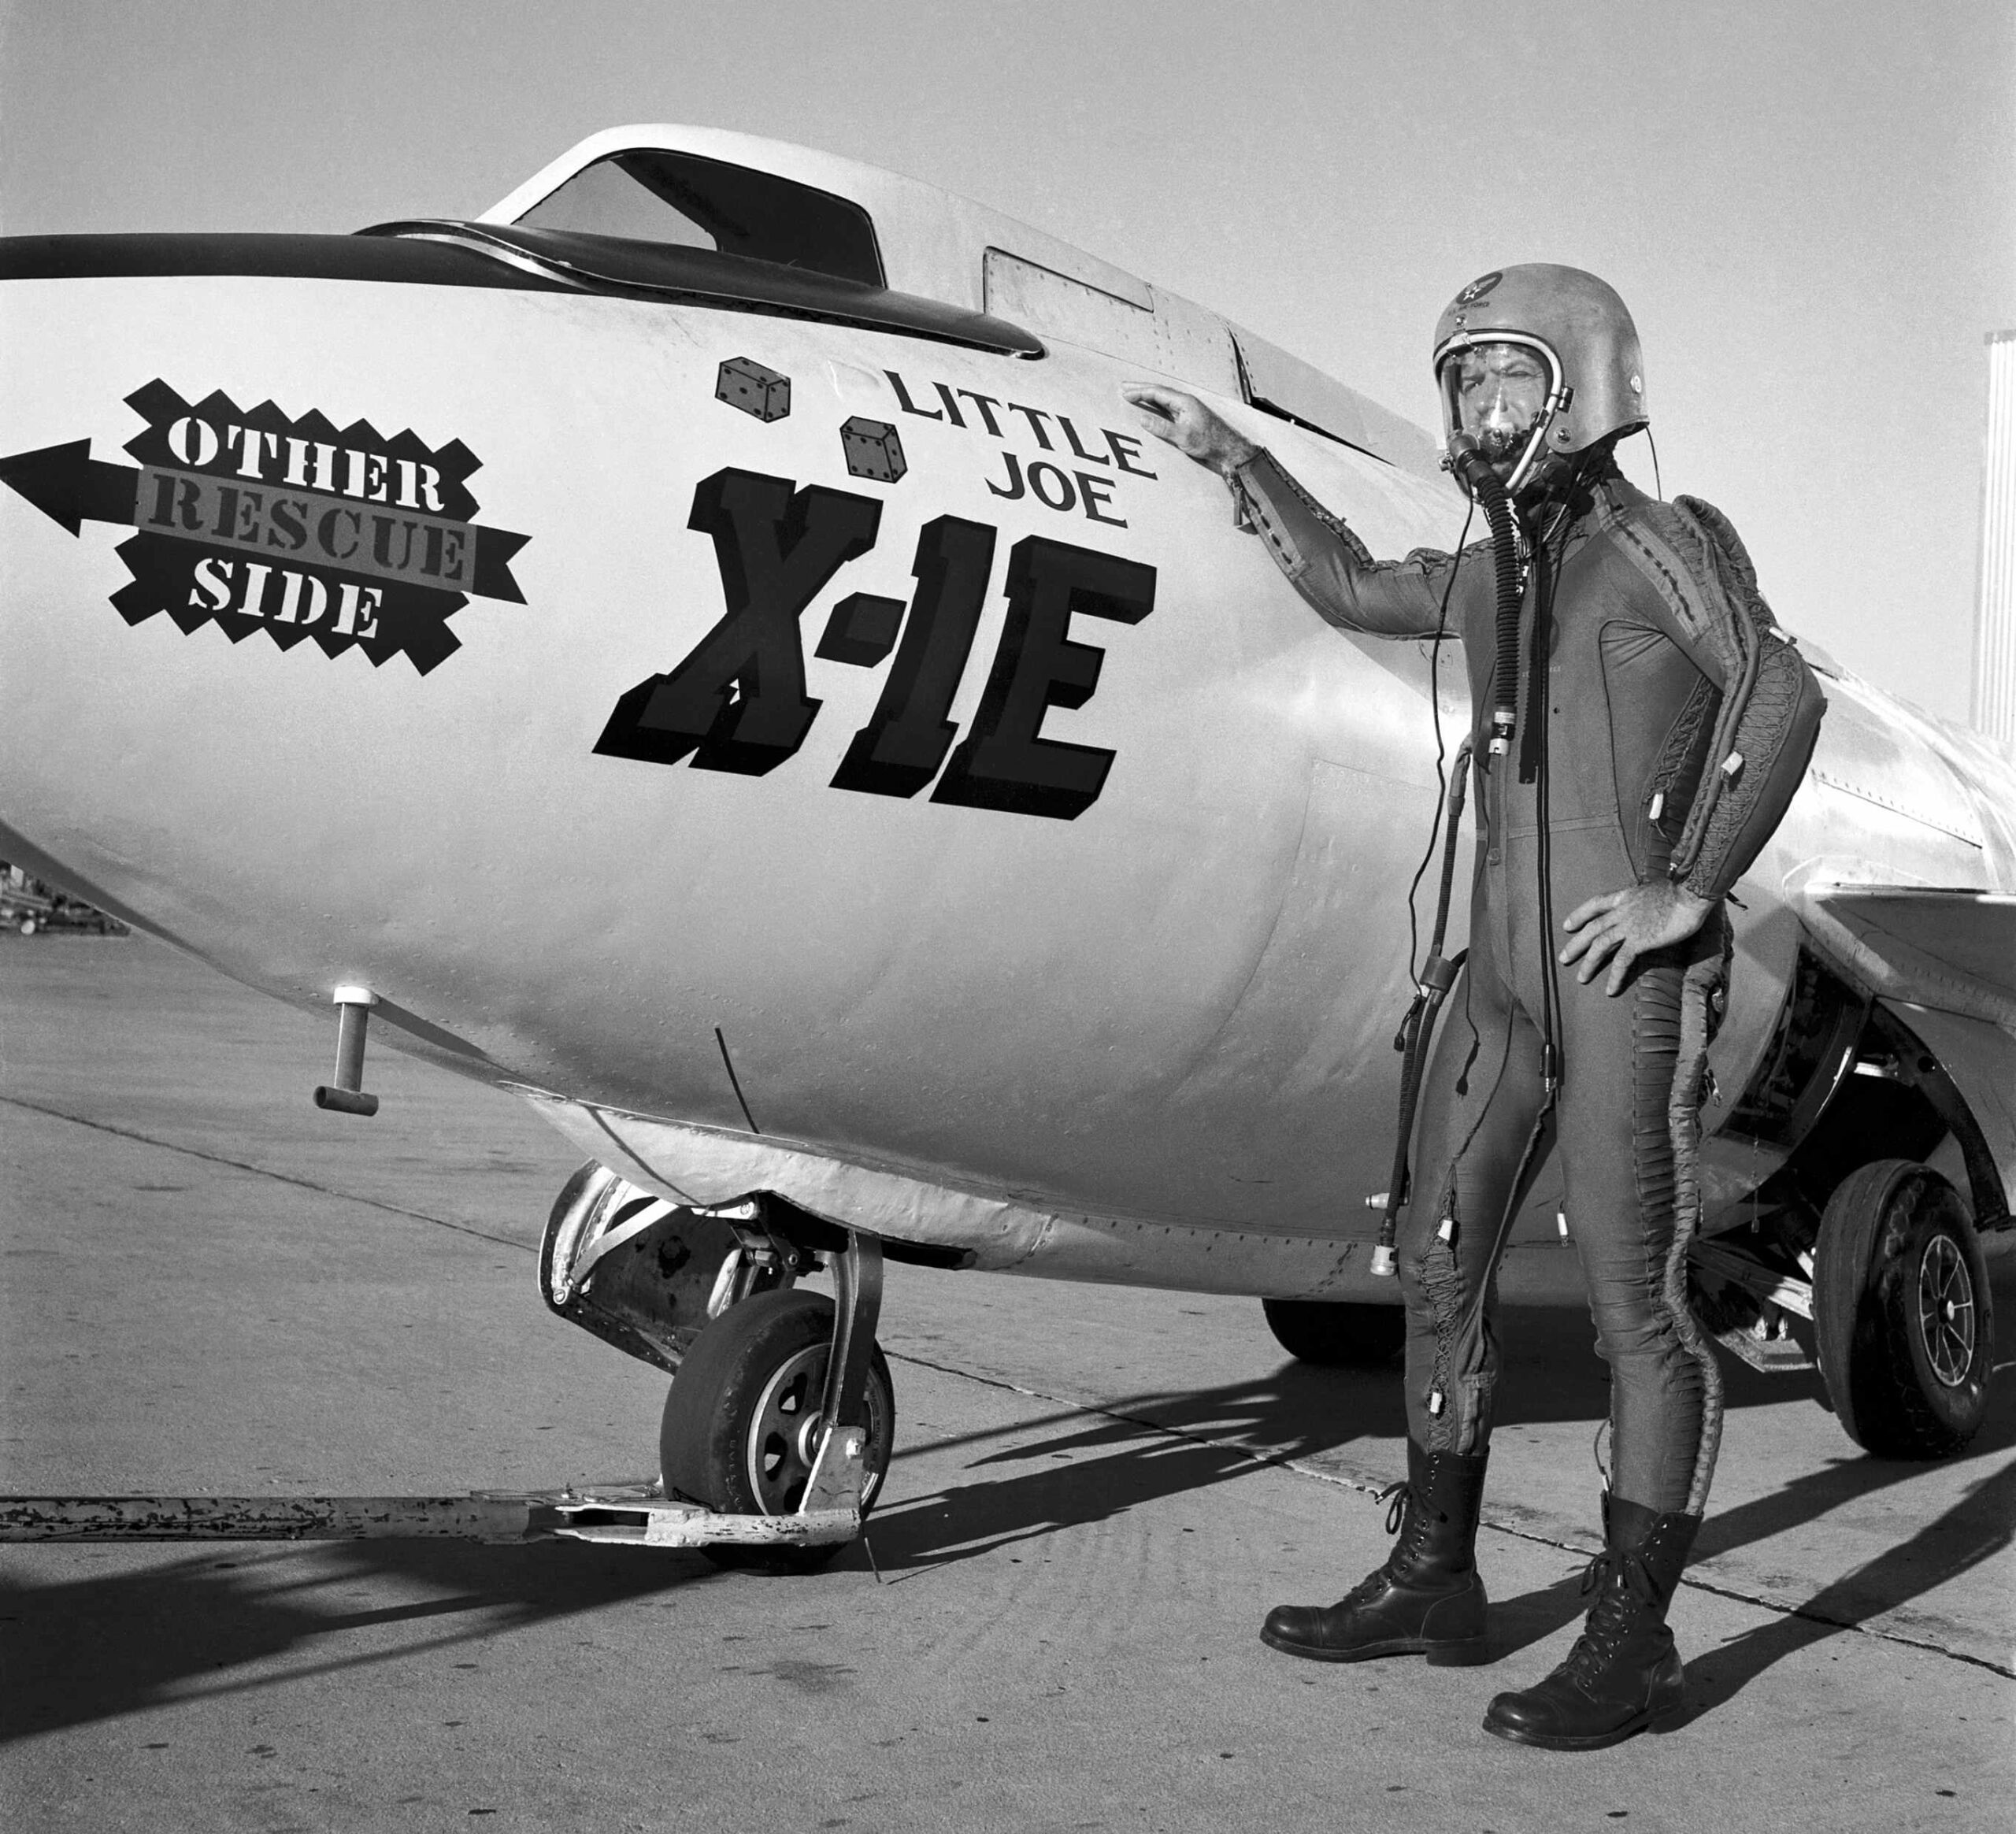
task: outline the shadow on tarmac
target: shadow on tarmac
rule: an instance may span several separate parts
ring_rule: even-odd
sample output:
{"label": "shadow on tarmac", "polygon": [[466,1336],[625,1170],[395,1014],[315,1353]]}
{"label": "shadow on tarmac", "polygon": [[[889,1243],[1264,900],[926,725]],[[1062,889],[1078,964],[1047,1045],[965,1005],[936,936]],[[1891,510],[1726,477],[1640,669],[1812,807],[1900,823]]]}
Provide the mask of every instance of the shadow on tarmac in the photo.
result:
{"label": "shadow on tarmac", "polygon": [[[546,1620],[664,1595],[716,1573],[702,1554],[673,1552],[654,1558],[574,1547],[502,1547],[432,1540],[321,1543],[312,1547],[220,1543],[198,1556],[43,1586],[0,1582],[0,1629],[11,1648],[0,1715],[0,1743],[135,1711],[163,1700],[243,1690],[450,1649]],[[1395,1462],[1405,1425],[1395,1370],[1321,1370],[1290,1362],[1265,1376],[1195,1392],[1156,1391],[926,1442],[899,1457],[971,1451],[954,1486],[894,1502],[871,1521],[869,1552],[891,1584],[1225,1482],[1262,1463],[1311,1459],[1363,1439]],[[1893,1612],[2009,1547],[2016,1517],[2016,1464],[1988,1476],[1959,1503],[1803,1602],[1689,1665],[1696,1715],[1721,1707],[1776,1662],[1881,1613]],[[1592,1355],[1563,1354],[1577,1328],[1545,1313],[1514,1329],[1498,1425],[1585,1420],[1593,1432],[1607,1410],[1604,1373]],[[1923,1466],[1846,1456],[1707,1521],[1699,1546],[1703,1556],[1726,1554],[1909,1481]],[[1494,1660],[1545,1639],[1581,1615],[1586,1605],[1573,1577],[1492,1606]],[[1814,1377],[1763,1376],[1736,1366],[1727,1370],[1730,1410],[1784,1402]],[[328,1658],[272,1665],[334,1634],[432,1625],[432,1632]],[[2016,1384],[2005,1380],[1970,1457],[2016,1446]],[[438,1595],[417,1602],[346,1610],[346,1597],[379,1595],[389,1578]],[[2016,1308],[2004,1308],[2002,1338],[2008,1343]],[[865,1566],[865,1552],[849,1550],[841,1561]]]}
{"label": "shadow on tarmac", "polygon": [[[1910,1602],[2008,1548],[2016,1535],[2016,1464],[1988,1475],[1959,1503],[1805,1600],[1788,1614],[1777,1616],[1688,1664],[1690,1721],[1722,1706],[1777,1661],[1887,1613],[1903,1613]],[[1702,1556],[1723,1553],[1821,1518],[1837,1506],[1907,1480],[1923,1467],[1866,1458],[1844,1460],[1770,1498],[1707,1521],[1696,1548]],[[1491,1641],[1493,1661],[1542,1640],[1586,1614],[1590,1602],[1577,1574],[1540,1590],[1492,1604]],[[1976,1659],[1949,1650],[1956,1660]]]}
{"label": "shadow on tarmac", "polygon": [[[1904,1503],[1894,1501],[1901,1539],[1881,1554],[1829,1584],[1785,1617],[1774,1619],[1732,1645],[1688,1665],[1694,1714],[1721,1706],[1774,1662],[1817,1642],[1905,1606],[2009,1547],[2016,1534],[2016,1464],[1985,1476],[1959,1503],[1907,1532]],[[1844,1449],[1844,1455],[1788,1480],[1778,1491],[1718,1513],[1711,1501],[1694,1554],[1697,1562],[1766,1541],[1910,1481],[1929,1467],[1925,1462],[1888,1460]],[[1575,1575],[1548,1588],[1492,1605],[1493,1659],[1544,1639],[1585,1614],[1588,1602]],[[2016,1445],[2016,1388],[2010,1360],[2016,1355],[2016,1289],[1999,1279],[1994,1290],[1999,1369],[1988,1417],[1966,1451],[1970,1460],[2006,1452]],[[1729,1412],[1803,1396],[1821,1410],[1824,1391],[1817,1374],[1765,1375],[1722,1358]],[[1592,1534],[1595,1532],[1595,1493],[1592,1491]]]}
{"label": "shadow on tarmac", "polygon": [[[2016,1532],[2016,1464],[1987,1476],[1959,1503],[1910,1536],[1821,1590],[1791,1615],[1772,1618],[1687,1665],[1692,1719],[1721,1707],[1777,1662],[1884,1611],[1899,1610],[1936,1584],[1955,1576],[2009,1547]],[[1874,1467],[1907,1476],[1914,1466]]]}
{"label": "shadow on tarmac", "polygon": [[[876,1519],[871,1532],[876,1558],[896,1580],[1117,1514],[1140,1502],[1206,1488],[1251,1469],[1255,1461],[1308,1460],[1364,1437],[1398,1463],[1405,1425],[1395,1370],[1326,1371],[1289,1362],[1268,1377],[1193,1393],[1149,1393],[1107,1404],[1091,1425],[1055,1438],[1039,1438],[1041,1428],[1086,1421],[1076,1410],[969,1438],[1014,1437],[1029,1442],[975,1458],[972,1480],[930,1497],[912,1499]],[[1775,1662],[1880,1615],[1896,1612],[2008,1547],[2016,1534],[2016,1464],[1988,1475],[1958,1505],[1907,1532],[1906,1505],[1896,1505],[1901,1539],[1798,1606],[1689,1665],[1695,1716],[1722,1705]],[[1510,1322],[1505,1337],[1534,1354],[1508,1356],[1497,1426],[1586,1420],[1594,1436],[1607,1411],[1606,1375],[1595,1358],[1571,1350],[1584,1325],[1550,1309]],[[1709,1517],[1697,1544],[1697,1558],[1721,1556],[1770,1539],[1910,1481],[1928,1467],[1853,1453],[1790,1480],[1779,1491]],[[1586,1614],[1588,1602],[1578,1575],[1492,1606],[1492,1658],[1495,1661],[1547,1638]],[[1766,1376],[1725,1358],[1725,1404],[1730,1413],[1803,1399],[1813,1404],[1815,1431],[1826,1431],[1818,1374]],[[1992,1456],[2016,1446],[2016,1386],[2003,1379],[1968,1457]],[[2016,1346],[2016,1306],[2003,1302],[1999,1337],[2005,1359]],[[1589,1496],[1592,1539],[1601,1482],[1592,1463]],[[1036,1461],[1034,1469],[1000,1476],[978,1473]]]}
{"label": "shadow on tarmac", "polygon": [[[576,1546],[497,1547],[428,1539],[287,1546],[223,1543],[191,1558],[39,1587],[0,1581],[0,1627],[8,1649],[0,1705],[0,1744],[137,1711],[168,1701],[211,1697],[448,1651],[546,1620],[658,1595],[714,1573],[702,1555],[680,1552],[647,1558]],[[315,1646],[339,1633],[435,1626],[432,1634],[372,1639],[369,1647],[314,1660]],[[346,1609],[358,1594],[382,1596],[387,1578],[443,1595],[376,1609]],[[244,1673],[295,1652],[311,1658]]]}

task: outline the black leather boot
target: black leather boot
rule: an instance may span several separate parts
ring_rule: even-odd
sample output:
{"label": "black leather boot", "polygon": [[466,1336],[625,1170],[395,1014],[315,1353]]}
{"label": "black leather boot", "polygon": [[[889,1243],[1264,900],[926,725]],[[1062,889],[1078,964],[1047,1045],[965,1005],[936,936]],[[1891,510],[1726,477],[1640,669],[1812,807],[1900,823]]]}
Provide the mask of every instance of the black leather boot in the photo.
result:
{"label": "black leather boot", "polygon": [[1665,1615],[1703,1517],[1697,1515],[1660,1512],[1607,1495],[1604,1499],[1606,1547],[1585,1572],[1582,1589],[1598,1594],[1581,1638],[1561,1666],[1529,1690],[1498,1695],[1483,1720],[1484,1729],[1509,1740],[1553,1750],[1583,1751],[1602,1748],[1676,1718],[1684,1707],[1684,1673]]}
{"label": "black leather boot", "polygon": [[1421,1654],[1432,1665],[1466,1665],[1486,1661],[1486,1593],[1473,1560],[1488,1454],[1429,1454],[1409,1440],[1409,1481],[1383,1494],[1392,1499],[1387,1527],[1399,1536],[1386,1562],[1333,1606],[1277,1606],[1265,1621],[1261,1639],[1277,1650],[1314,1660],[1350,1662],[1396,1654]]}

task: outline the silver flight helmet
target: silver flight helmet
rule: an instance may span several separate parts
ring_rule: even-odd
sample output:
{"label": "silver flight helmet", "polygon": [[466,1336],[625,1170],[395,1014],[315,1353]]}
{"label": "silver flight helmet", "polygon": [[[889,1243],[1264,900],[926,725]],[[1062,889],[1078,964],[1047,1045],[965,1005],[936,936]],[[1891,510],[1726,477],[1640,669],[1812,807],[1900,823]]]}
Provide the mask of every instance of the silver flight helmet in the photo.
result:
{"label": "silver flight helmet", "polygon": [[1486,272],[1463,289],[1443,312],[1436,328],[1432,362],[1442,402],[1445,443],[1461,433],[1475,439],[1513,495],[1542,486],[1577,454],[1647,424],[1640,341],[1629,311],[1614,291],[1593,275],[1573,268],[1536,262]]}

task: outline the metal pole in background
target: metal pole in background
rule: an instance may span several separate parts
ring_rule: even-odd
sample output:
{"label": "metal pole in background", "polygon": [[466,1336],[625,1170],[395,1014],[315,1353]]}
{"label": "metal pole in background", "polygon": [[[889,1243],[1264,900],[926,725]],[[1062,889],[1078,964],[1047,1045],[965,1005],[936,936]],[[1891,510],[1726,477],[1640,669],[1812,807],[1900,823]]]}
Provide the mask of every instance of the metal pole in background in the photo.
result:
{"label": "metal pole in background", "polygon": [[2016,745],[2016,330],[1988,335],[1988,398],[1984,455],[1981,524],[1971,717],[1976,729],[2006,745]]}

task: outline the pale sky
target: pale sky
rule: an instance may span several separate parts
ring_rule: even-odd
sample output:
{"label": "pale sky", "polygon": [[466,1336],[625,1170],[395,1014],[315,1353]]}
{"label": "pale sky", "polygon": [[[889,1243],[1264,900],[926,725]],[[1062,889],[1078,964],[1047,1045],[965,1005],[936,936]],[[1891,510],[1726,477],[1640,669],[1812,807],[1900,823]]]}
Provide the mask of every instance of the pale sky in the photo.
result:
{"label": "pale sky", "polygon": [[1486,269],[1537,258],[1590,268],[1620,290],[1639,322],[1664,486],[1719,503],[1746,535],[1779,617],[1859,672],[1950,717],[1967,712],[1988,332],[2016,328],[2016,11],[2004,0],[1820,2],[1247,0],[1239,5],[1036,0],[986,9],[897,0],[699,6],[655,0],[0,0],[0,230],[9,234],[127,230],[348,230],[398,215],[473,215],[579,137],[622,121],[695,122],[788,139],[886,166],[965,192],[1222,312],[1426,425],[1436,411],[1425,358],[1435,317],[1453,291]]}

